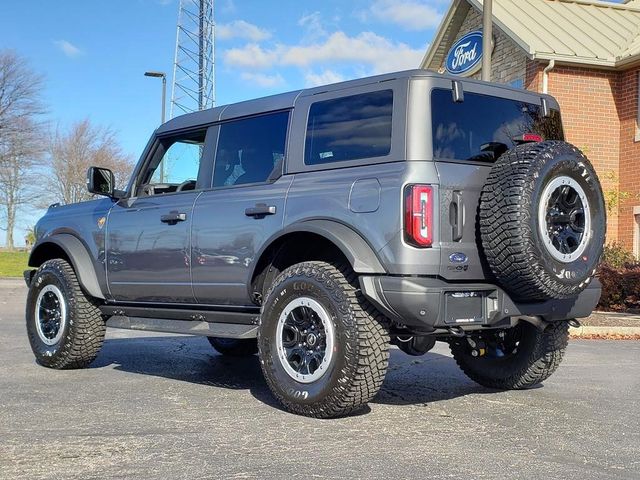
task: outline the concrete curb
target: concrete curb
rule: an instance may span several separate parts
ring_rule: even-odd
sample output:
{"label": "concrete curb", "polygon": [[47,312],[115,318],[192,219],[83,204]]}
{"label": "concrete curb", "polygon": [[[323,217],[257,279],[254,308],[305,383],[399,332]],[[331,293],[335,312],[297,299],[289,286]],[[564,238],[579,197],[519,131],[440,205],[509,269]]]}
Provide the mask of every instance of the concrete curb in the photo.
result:
{"label": "concrete curb", "polygon": [[629,327],[607,326],[582,326],[578,328],[570,327],[569,332],[571,337],[575,338],[588,337],[635,337],[640,338],[640,327]]}

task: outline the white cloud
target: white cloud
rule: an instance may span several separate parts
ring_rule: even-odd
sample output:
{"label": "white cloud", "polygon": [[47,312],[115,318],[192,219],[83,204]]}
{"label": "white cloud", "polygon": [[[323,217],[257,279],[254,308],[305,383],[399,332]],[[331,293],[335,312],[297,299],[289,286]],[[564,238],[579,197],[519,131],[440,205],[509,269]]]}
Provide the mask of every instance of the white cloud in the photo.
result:
{"label": "white cloud", "polygon": [[321,13],[317,11],[310,14],[307,14],[301,17],[297,24],[305,29],[305,38],[311,41],[314,41],[318,39],[327,35],[327,32],[324,27],[321,18]]}
{"label": "white cloud", "polygon": [[426,2],[418,0],[376,0],[369,10],[376,18],[382,21],[396,24],[409,30],[426,30],[438,26],[443,14],[431,4],[443,2],[437,1]]}
{"label": "white cloud", "polygon": [[403,43],[392,41],[371,32],[363,32],[355,36],[350,36],[341,31],[332,34],[322,41],[307,45],[287,45],[279,44],[267,50],[256,44],[249,44],[244,47],[231,49],[225,52],[223,56],[226,64],[230,66],[255,69],[264,69],[276,66],[292,66],[304,68],[330,63],[347,63],[353,65],[366,65],[375,73],[381,73],[414,68],[418,68],[424,53],[424,48],[414,49]]}
{"label": "white cloud", "polygon": [[275,50],[264,50],[259,44],[251,43],[239,48],[232,48],[224,52],[223,56],[226,63],[233,66],[248,68],[254,68],[259,69],[264,68],[268,68],[274,65],[276,61],[277,53]]}
{"label": "white cloud", "polygon": [[333,70],[326,69],[319,73],[309,72],[305,73],[305,83],[307,87],[311,87],[336,83],[340,82],[345,80],[345,77],[341,74]]}
{"label": "white cloud", "polygon": [[53,42],[67,57],[72,58],[78,57],[84,53],[81,49],[74,45],[70,42],[66,40],[58,40]]}
{"label": "white cloud", "polygon": [[262,73],[243,72],[241,75],[241,79],[246,82],[262,88],[271,88],[285,85],[285,80],[280,74],[270,75]]}
{"label": "white cloud", "polygon": [[218,39],[225,40],[235,38],[239,38],[255,42],[259,42],[267,39],[271,37],[271,33],[268,31],[243,20],[237,20],[226,24],[218,24],[216,27],[216,36]]}

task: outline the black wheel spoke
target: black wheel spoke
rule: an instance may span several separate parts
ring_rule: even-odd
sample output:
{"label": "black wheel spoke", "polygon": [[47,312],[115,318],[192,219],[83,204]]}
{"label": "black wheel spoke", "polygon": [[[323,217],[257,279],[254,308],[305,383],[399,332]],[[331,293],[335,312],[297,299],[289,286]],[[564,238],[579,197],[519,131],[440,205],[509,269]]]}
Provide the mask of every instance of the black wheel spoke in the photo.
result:
{"label": "black wheel spoke", "polygon": [[286,348],[291,348],[297,345],[300,341],[300,331],[296,325],[285,325],[283,332],[283,346]]}
{"label": "black wheel spoke", "polygon": [[294,370],[299,373],[303,373],[302,369],[304,365],[305,351],[301,348],[296,346],[287,350],[287,360]]}
{"label": "black wheel spoke", "polygon": [[294,309],[290,314],[295,325],[304,325],[304,324],[306,320],[303,312],[299,311],[299,309]]}

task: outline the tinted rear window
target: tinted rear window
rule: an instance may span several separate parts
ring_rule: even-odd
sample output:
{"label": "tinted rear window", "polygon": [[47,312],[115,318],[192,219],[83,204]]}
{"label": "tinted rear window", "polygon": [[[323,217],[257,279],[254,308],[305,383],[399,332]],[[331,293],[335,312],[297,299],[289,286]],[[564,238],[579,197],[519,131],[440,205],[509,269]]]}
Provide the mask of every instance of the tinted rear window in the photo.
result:
{"label": "tinted rear window", "polygon": [[539,134],[544,140],[564,140],[559,110],[552,110],[552,117],[544,118],[541,113],[541,106],[534,104],[502,98],[470,93],[465,93],[464,102],[458,103],[453,102],[451,90],[435,89],[432,93],[432,118],[434,159],[447,159],[493,161],[503,153],[516,145],[513,139],[528,133]]}
{"label": "tinted rear window", "polygon": [[390,154],[392,129],[393,90],[385,90],[317,102],[311,105],[308,120],[305,149],[305,164],[312,165],[383,156]]}

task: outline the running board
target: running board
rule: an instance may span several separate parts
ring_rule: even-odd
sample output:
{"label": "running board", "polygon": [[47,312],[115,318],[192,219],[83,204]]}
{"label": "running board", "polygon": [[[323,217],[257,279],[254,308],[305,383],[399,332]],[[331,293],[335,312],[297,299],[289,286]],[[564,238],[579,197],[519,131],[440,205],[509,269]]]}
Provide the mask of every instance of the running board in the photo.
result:
{"label": "running board", "polygon": [[183,334],[239,339],[248,339],[257,337],[258,326],[254,325],[227,323],[214,323],[198,320],[178,320],[154,318],[134,317],[119,315],[114,315],[108,319],[106,325],[109,327],[136,330]]}
{"label": "running board", "polygon": [[136,305],[108,304],[100,306],[102,314],[108,316],[116,316],[161,319],[184,321],[194,321],[214,323],[234,324],[257,325],[260,312],[259,307],[251,308],[219,308],[215,310],[202,308],[196,309],[185,307],[178,307],[170,308],[166,307],[144,306]]}

